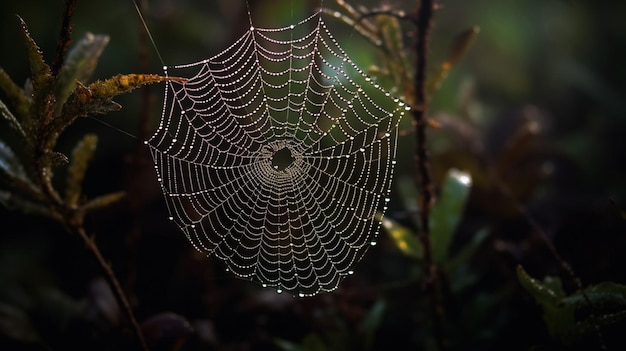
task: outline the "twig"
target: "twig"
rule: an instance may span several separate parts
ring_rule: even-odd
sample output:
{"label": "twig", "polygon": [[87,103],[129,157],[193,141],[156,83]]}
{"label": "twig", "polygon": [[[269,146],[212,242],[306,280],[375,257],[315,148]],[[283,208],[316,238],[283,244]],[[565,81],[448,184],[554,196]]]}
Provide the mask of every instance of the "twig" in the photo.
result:
{"label": "twig", "polygon": [[418,184],[421,192],[420,201],[420,226],[418,236],[424,250],[423,265],[424,263],[425,286],[431,300],[433,324],[433,331],[439,350],[445,350],[447,344],[444,333],[444,322],[445,316],[442,298],[441,283],[438,270],[433,260],[430,239],[430,210],[433,197],[433,186],[430,170],[426,135],[427,121],[426,115],[427,107],[427,101],[425,89],[426,81],[426,71],[428,44],[433,14],[436,8],[434,0],[421,0],[416,11],[414,22],[417,32],[417,37],[414,50],[416,55],[416,66],[414,82],[415,105],[412,110],[416,141],[416,148],[415,152]]}
{"label": "twig", "polygon": [[143,350],[147,351],[149,350],[142,332],[133,312],[130,304],[113,270],[108,262],[104,258],[95,240],[87,234],[82,226],[77,226],[73,225],[68,229],[81,237],[87,247],[92,253],[105,273],[109,282],[113,286],[113,291],[117,298],[121,303],[133,328]]}

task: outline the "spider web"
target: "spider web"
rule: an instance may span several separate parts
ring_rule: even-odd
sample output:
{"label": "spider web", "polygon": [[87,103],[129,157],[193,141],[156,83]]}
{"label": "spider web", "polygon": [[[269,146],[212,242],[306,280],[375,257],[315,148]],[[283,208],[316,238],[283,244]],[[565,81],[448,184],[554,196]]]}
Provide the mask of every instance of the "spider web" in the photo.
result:
{"label": "spider web", "polygon": [[339,46],[323,20],[323,12],[318,12],[296,24],[284,28],[268,29],[252,27],[227,49],[211,58],[191,64],[164,67],[165,75],[191,77],[184,83],[171,81],[166,85],[163,111],[158,128],[148,142],[171,219],[177,224],[197,250],[222,259],[234,274],[262,285],[302,296],[335,290],[342,279],[353,272],[354,267],[370,246],[375,245],[382,217],[386,209],[395,163],[398,124],[408,107],[366,76]]}

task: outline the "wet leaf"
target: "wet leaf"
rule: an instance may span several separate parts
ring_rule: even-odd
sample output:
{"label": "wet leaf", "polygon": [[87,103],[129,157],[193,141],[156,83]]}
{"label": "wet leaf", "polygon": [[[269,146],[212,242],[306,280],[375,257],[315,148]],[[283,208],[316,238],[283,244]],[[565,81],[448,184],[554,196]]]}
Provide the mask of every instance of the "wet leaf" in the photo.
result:
{"label": "wet leaf", "polygon": [[77,205],[82,191],[82,185],[88,166],[88,164],[92,158],[95,151],[98,139],[96,135],[87,133],[74,149],[72,155],[72,161],[69,167],[66,184],[65,201],[71,206]]}
{"label": "wet leaf", "polygon": [[7,144],[0,140],[0,175],[11,183],[20,182],[31,184],[31,183],[19,158]]}
{"label": "wet leaf", "polygon": [[533,278],[524,270],[522,266],[517,266],[517,272],[518,280],[534,299],[536,303],[542,307],[544,321],[548,330],[552,337],[567,345],[573,345],[583,337],[596,333],[597,326],[610,325],[626,321],[626,286],[610,282],[605,282],[585,288],[584,292],[576,291],[570,295],[566,295],[558,278],[546,277],[543,282]]}
{"label": "wet leaf", "polygon": [[27,136],[22,127],[18,121],[15,117],[9,110],[5,104],[0,100],[0,116],[9,123],[9,125],[13,131],[18,132],[16,133],[24,139],[22,140],[28,140]]}
{"label": "wet leaf", "polygon": [[422,246],[416,237],[416,233],[392,219],[386,217],[382,217],[381,222],[382,226],[391,238],[394,243],[400,250],[404,254],[418,259],[422,259],[423,251]]}
{"label": "wet leaf", "polygon": [[76,44],[69,52],[67,58],[55,84],[55,94],[57,98],[59,109],[76,87],[75,81],[86,83],[91,76],[104,49],[109,41],[109,36],[105,35],[95,35],[91,33],[87,33],[84,37],[79,40]]}
{"label": "wet leaf", "polygon": [[0,90],[3,94],[6,99],[7,103],[12,107],[18,118],[23,119],[27,118],[29,112],[30,106],[30,102],[22,89],[16,85],[6,73],[5,71],[0,68]]}
{"label": "wet leaf", "polygon": [[444,180],[439,198],[431,210],[431,226],[430,230],[433,258],[436,263],[442,264],[447,261],[449,248],[459,222],[462,218],[472,183],[470,174],[455,169],[451,169]]}
{"label": "wet leaf", "polygon": [[30,114],[31,117],[48,119],[52,117],[54,101],[52,101],[50,94],[51,89],[54,78],[51,73],[49,65],[45,63],[42,53],[35,41],[31,37],[26,24],[22,18],[18,16],[24,36],[27,50],[27,55],[31,73],[31,82],[33,90],[33,94],[34,114]]}

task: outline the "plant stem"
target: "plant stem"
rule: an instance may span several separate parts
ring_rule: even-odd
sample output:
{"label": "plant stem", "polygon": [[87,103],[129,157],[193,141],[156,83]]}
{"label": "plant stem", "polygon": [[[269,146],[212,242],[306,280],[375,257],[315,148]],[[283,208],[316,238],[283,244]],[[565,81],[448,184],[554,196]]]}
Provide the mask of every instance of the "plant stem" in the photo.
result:
{"label": "plant stem", "polygon": [[121,286],[121,285],[109,263],[105,260],[95,240],[87,234],[82,226],[72,225],[71,224],[70,231],[74,232],[82,238],[87,247],[92,253],[105,273],[108,280],[113,287],[113,291],[117,298],[121,303],[134,330],[142,349],[146,351],[149,350],[142,332],[133,312],[130,304]]}
{"label": "plant stem", "polygon": [[414,82],[415,106],[412,110],[416,141],[416,148],[415,152],[418,187],[421,193],[420,200],[420,225],[418,236],[424,250],[423,262],[424,266],[425,286],[431,300],[433,329],[434,334],[439,350],[446,350],[446,343],[444,333],[444,318],[445,314],[442,300],[441,283],[438,270],[433,260],[430,239],[430,210],[433,199],[433,187],[428,154],[426,129],[427,125],[426,113],[427,109],[427,100],[425,92],[428,43],[432,23],[432,19],[436,6],[434,0],[421,0],[416,11],[414,22],[417,32],[417,36],[414,50],[416,55],[416,66]]}

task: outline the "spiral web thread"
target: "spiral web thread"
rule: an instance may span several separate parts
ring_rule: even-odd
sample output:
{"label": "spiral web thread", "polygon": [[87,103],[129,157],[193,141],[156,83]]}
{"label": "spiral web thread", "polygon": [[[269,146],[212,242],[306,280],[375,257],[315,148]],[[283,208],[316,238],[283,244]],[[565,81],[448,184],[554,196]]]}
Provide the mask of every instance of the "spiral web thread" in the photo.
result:
{"label": "spiral web thread", "polygon": [[386,209],[395,162],[398,122],[409,108],[364,74],[339,46],[323,20],[323,12],[318,12],[294,25],[275,29],[250,28],[242,37],[222,52],[206,60],[184,65],[164,67],[165,75],[190,77],[185,83],[170,81],[166,86],[162,116],[158,128],[148,142],[171,219],[179,226],[196,249],[208,255],[215,255],[226,263],[228,269],[241,278],[296,295],[307,296],[334,290],[345,276],[353,273],[353,268],[370,246],[375,245],[382,217]]}

